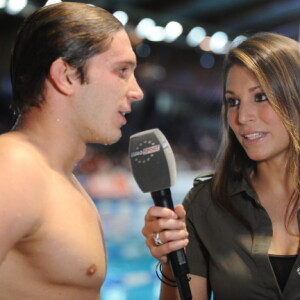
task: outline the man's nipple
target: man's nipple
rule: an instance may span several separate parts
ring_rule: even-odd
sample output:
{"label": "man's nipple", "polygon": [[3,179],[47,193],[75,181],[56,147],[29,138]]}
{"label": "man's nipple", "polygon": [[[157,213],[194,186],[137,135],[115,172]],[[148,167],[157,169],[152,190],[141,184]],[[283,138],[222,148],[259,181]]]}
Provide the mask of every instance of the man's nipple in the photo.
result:
{"label": "man's nipple", "polygon": [[88,276],[92,276],[96,273],[97,269],[96,265],[94,264],[93,264],[90,266],[89,267],[86,272],[87,277]]}

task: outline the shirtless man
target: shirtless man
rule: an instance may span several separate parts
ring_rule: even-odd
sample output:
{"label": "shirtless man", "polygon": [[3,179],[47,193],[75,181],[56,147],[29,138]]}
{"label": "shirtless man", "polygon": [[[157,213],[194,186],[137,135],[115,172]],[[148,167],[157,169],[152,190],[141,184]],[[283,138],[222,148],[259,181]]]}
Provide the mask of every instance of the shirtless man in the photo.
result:
{"label": "shirtless man", "polygon": [[103,9],[84,4],[63,2],[42,8],[27,18],[18,35],[12,55],[11,75],[13,90],[13,106],[20,116],[13,131],[0,135],[0,300],[99,300],[101,285],[106,275],[106,257],[99,217],[97,211],[92,202],[72,173],[74,166],[85,154],[87,143],[112,144],[121,138],[121,128],[126,122],[125,114],[130,113],[132,102],[142,99],[143,94],[134,76],[136,61],[128,36],[119,21]]}

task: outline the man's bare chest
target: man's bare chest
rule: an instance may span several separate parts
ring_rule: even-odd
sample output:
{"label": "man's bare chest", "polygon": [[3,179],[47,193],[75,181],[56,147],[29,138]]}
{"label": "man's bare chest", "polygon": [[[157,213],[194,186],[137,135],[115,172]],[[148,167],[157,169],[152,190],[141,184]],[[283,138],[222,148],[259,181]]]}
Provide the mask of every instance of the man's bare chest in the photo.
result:
{"label": "man's bare chest", "polygon": [[18,250],[24,253],[29,262],[35,269],[38,272],[45,275],[50,282],[60,284],[81,285],[85,287],[100,287],[104,279],[106,271],[106,256],[100,220],[97,210],[87,195],[67,184],[61,184],[57,183],[48,193],[44,208],[40,226],[33,235],[28,237],[19,243]]}

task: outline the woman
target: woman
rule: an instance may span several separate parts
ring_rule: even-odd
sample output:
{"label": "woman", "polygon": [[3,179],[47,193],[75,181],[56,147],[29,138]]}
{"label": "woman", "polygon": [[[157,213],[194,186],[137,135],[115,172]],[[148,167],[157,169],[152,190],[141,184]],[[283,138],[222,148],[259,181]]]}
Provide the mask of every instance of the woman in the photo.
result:
{"label": "woman", "polygon": [[[300,63],[299,44],[291,39],[277,34],[261,33],[250,38],[229,51],[225,59],[223,117],[224,128],[223,139],[216,165],[216,171],[212,176],[196,178],[194,186],[188,194],[183,204],[175,208],[175,213],[165,208],[153,207],[147,212],[143,232],[152,255],[161,262],[164,281],[161,288],[161,300],[172,300],[179,299],[174,283],[165,278],[172,278],[166,255],[170,252],[185,247],[190,269],[190,285],[194,300],[207,300],[213,294],[215,300],[275,299],[300,300],[300,281],[299,232],[298,215],[300,190],[299,185],[299,153],[300,149],[299,126],[300,104]],[[154,241],[153,236],[161,241],[162,245]]]}

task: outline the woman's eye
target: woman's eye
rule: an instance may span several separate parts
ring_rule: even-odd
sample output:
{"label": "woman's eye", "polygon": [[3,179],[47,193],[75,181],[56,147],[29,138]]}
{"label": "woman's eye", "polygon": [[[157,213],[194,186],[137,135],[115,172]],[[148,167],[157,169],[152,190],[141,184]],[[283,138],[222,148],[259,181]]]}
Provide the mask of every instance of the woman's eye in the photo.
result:
{"label": "woman's eye", "polygon": [[259,93],[255,95],[255,101],[258,102],[268,101],[268,99],[265,93]]}
{"label": "woman's eye", "polygon": [[235,98],[227,98],[226,100],[228,104],[229,107],[234,107],[238,105],[239,104],[239,100]]}

